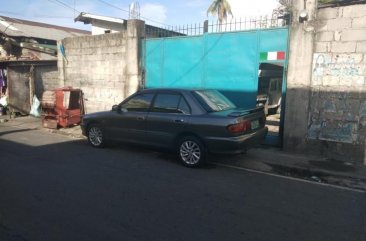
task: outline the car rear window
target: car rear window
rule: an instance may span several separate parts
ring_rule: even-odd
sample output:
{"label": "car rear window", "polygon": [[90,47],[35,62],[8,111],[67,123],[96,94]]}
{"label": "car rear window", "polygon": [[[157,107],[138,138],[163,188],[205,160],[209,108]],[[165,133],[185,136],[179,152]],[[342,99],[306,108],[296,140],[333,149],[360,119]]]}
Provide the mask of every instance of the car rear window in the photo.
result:
{"label": "car rear window", "polygon": [[197,91],[193,91],[193,94],[208,112],[215,112],[232,109],[237,108],[234,104],[218,91],[216,90],[199,90]]}

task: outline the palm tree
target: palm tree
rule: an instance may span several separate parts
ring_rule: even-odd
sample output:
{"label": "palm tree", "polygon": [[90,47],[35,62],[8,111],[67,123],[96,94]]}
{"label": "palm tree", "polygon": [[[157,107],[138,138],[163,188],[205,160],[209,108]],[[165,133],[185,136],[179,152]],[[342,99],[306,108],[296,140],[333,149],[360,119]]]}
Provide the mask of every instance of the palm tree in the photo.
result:
{"label": "palm tree", "polygon": [[220,26],[224,21],[226,21],[228,15],[229,15],[233,16],[230,5],[227,0],[214,0],[207,10],[207,16],[208,14],[217,15],[218,17],[219,22]]}

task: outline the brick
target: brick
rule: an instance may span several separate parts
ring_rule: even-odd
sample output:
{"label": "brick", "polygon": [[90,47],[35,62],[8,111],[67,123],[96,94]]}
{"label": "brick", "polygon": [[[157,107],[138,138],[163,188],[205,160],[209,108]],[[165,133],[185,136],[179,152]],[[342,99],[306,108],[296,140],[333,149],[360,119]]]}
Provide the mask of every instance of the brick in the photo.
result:
{"label": "brick", "polygon": [[316,30],[317,32],[321,32],[328,31],[328,29],[327,20],[318,20],[316,24]]}
{"label": "brick", "polygon": [[366,41],[362,41],[364,42],[357,42],[356,48],[356,52],[361,53],[359,52],[363,52],[366,53]]}
{"label": "brick", "polygon": [[337,8],[324,8],[319,10],[317,15],[317,19],[322,20],[334,19],[337,18],[339,9]]}
{"label": "brick", "polygon": [[351,77],[342,77],[341,79],[340,77],[339,85],[344,86],[352,86],[353,78]]}
{"label": "brick", "polygon": [[353,78],[353,86],[364,86],[365,84],[365,77],[363,76],[356,76],[354,77]]}
{"label": "brick", "polygon": [[353,5],[345,7],[342,10],[342,16],[345,17],[361,17],[366,16],[366,5],[364,4],[360,4],[356,5]]}
{"label": "brick", "polygon": [[328,21],[327,25],[328,25],[327,29],[329,30],[327,31],[333,31],[347,29],[351,28],[352,24],[352,19],[350,18],[342,18],[338,19],[333,19]]}
{"label": "brick", "polygon": [[335,31],[334,34],[334,40],[336,41],[340,41],[341,39],[341,31]]}
{"label": "brick", "polygon": [[91,42],[83,42],[82,44],[81,42],[81,47],[82,49],[89,48],[91,44],[89,43]]}
{"label": "brick", "polygon": [[312,80],[311,84],[314,88],[314,86],[318,86],[322,85],[322,77],[320,76],[312,76]]}
{"label": "brick", "polygon": [[337,63],[348,63],[350,59],[352,59],[353,63],[357,64],[361,63],[363,56],[364,55],[356,53],[354,54],[337,54]]}
{"label": "brick", "polygon": [[355,52],[356,48],[356,42],[332,42],[331,47],[331,52],[334,53],[351,53]]}
{"label": "brick", "polygon": [[324,76],[322,79],[323,86],[338,86],[340,81],[339,78],[340,77],[330,76]]}
{"label": "brick", "polygon": [[352,7],[350,6],[348,7],[343,7],[339,8],[339,17],[352,17]]}
{"label": "brick", "polygon": [[353,29],[349,29],[351,30],[346,30],[342,31],[342,35],[341,40],[344,41],[361,41],[366,40],[366,29],[357,29],[359,30]]}
{"label": "brick", "polygon": [[366,16],[363,17],[355,18],[352,20],[352,28],[366,28]]}
{"label": "brick", "polygon": [[320,53],[325,53],[330,52],[331,47],[330,49],[331,43],[329,42],[316,42],[315,47],[315,52]]}
{"label": "brick", "polygon": [[321,32],[316,34],[316,40],[322,42],[329,41],[333,41],[334,39],[334,32],[326,31],[328,32]]}

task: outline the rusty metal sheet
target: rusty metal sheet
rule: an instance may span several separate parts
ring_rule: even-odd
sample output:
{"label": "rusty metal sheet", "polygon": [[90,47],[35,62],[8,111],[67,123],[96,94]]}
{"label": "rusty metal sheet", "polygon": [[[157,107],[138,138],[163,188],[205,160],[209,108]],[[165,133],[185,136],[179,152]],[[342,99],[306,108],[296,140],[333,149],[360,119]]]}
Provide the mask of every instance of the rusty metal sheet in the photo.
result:
{"label": "rusty metal sheet", "polygon": [[30,66],[16,66],[12,67],[8,67],[8,84],[9,102],[9,106],[13,111],[17,111],[25,114],[29,114],[31,108],[30,97]]}

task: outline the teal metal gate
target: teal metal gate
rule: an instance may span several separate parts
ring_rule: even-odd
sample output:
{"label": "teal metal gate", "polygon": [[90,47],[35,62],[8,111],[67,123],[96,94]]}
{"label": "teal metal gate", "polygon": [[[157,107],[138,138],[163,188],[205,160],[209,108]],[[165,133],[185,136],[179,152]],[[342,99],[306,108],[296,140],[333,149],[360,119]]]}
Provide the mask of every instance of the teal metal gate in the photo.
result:
{"label": "teal metal gate", "polygon": [[[283,66],[285,70],[287,65],[288,33],[288,27],[278,27],[269,29],[258,29],[246,31],[225,32],[215,33],[206,33],[196,36],[181,36],[158,38],[153,38],[144,40],[144,48],[145,88],[157,88],[161,87],[178,88],[203,88],[218,89],[239,107],[246,108],[254,108],[257,102],[259,65],[262,63],[270,63]],[[283,94],[285,94],[285,78],[283,78]]]}

